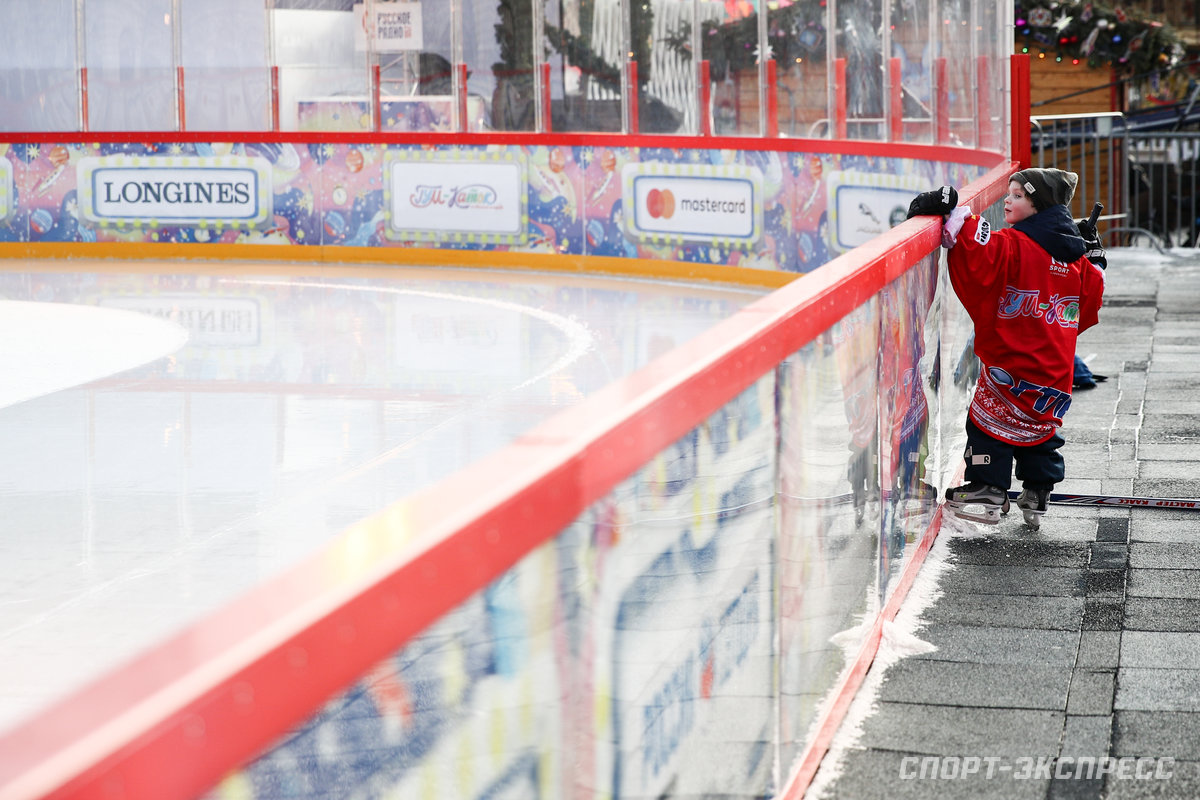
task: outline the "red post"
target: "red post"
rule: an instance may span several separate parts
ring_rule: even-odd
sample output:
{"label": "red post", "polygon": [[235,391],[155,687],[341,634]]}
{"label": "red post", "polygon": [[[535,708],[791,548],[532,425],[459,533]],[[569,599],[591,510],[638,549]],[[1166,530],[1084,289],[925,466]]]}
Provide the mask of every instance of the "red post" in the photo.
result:
{"label": "red post", "polygon": [[1011,149],[1010,158],[1017,163],[1019,168],[1026,168],[1032,165],[1032,150],[1030,124],[1031,104],[1030,81],[1030,56],[1026,54],[1015,54],[1010,57],[1011,103]]}
{"label": "red post", "polygon": [[467,132],[470,128],[468,114],[467,73],[467,66],[464,62],[457,65],[457,76],[459,132]]}
{"label": "red post", "polygon": [[711,105],[711,76],[709,60],[705,59],[700,61],[699,85],[700,107],[699,131],[701,136],[712,136]]}
{"label": "red post", "polygon": [[627,68],[628,84],[627,89],[629,101],[629,134],[637,134],[639,130],[638,105],[638,74],[637,63],[634,59],[627,62]]}
{"label": "red post", "polygon": [[543,131],[548,133],[552,131],[551,77],[551,67],[549,63],[540,64],[541,76],[542,110],[543,115],[542,124]]}
{"label": "red post", "polygon": [[88,71],[86,67],[81,67],[80,72],[80,130],[86,133],[89,129],[89,106]]}
{"label": "red post", "polygon": [[991,88],[989,62],[988,56],[978,56],[977,61],[977,87],[976,94],[979,103],[978,118],[980,123],[979,128],[979,146],[984,149],[992,149],[996,147],[995,125],[991,103]]}
{"label": "red post", "polygon": [[897,142],[903,140],[902,72],[900,59],[892,56],[889,60],[889,93],[890,97],[889,112],[889,140]]}
{"label": "red post", "polygon": [[774,138],[779,136],[778,111],[777,62],[772,58],[766,62],[766,137]]}
{"label": "red post", "polygon": [[371,76],[371,96],[372,118],[373,130],[377,132],[382,130],[381,85],[381,68],[379,64],[375,64],[372,69]]}
{"label": "red post", "polygon": [[271,130],[277,132],[280,130],[280,126],[279,69],[277,65],[273,65],[270,69],[270,110]]}
{"label": "red post", "polygon": [[948,63],[946,57],[935,59],[936,134],[935,132],[935,144],[946,144],[950,137],[950,120],[948,74]]}
{"label": "red post", "polygon": [[176,89],[177,97],[178,131],[186,131],[186,115],[185,98],[184,67],[179,65],[176,69],[177,73],[177,82]]}
{"label": "red post", "polygon": [[847,107],[846,84],[846,62],[844,58],[836,58],[835,63],[835,137],[843,140],[847,138]]}

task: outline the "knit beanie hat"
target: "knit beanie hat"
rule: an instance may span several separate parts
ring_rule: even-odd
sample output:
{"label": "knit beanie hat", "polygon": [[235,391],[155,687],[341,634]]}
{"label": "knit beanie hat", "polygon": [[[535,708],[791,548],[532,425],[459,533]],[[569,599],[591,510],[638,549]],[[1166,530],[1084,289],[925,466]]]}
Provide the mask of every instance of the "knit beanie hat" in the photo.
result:
{"label": "knit beanie hat", "polygon": [[1078,174],[1053,168],[1031,168],[1015,172],[1010,179],[1021,184],[1037,211],[1042,211],[1054,205],[1069,205],[1073,197],[1078,181]]}

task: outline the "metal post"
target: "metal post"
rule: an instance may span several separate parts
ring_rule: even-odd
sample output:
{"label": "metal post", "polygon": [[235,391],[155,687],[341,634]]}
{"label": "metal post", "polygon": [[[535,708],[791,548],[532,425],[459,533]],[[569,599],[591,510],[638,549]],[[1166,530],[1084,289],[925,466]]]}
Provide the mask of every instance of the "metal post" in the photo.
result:
{"label": "metal post", "polygon": [[[757,33],[758,43],[757,76],[758,90],[757,95],[759,99],[758,132],[760,136],[777,136],[777,122],[772,122],[773,111],[776,100],[775,96],[776,88],[773,69],[774,61],[768,54],[769,40],[768,35],[766,3],[759,3],[757,15]],[[770,133],[774,124],[775,134]]]}
{"label": "metal post", "polygon": [[89,131],[88,70],[86,59],[86,38],[84,0],[75,0],[75,60],[78,79],[77,93],[78,97],[77,103],[78,125],[80,131],[85,132]]}
{"label": "metal post", "polygon": [[901,63],[898,57],[888,58],[888,85],[890,102],[888,106],[889,134],[889,140],[895,142],[903,141],[903,113],[901,71]]}
{"label": "metal post", "polygon": [[846,59],[838,57],[835,61],[835,68],[833,72],[835,79],[835,124],[836,138],[843,140],[848,138],[846,75]]}
{"label": "metal post", "polygon": [[[826,47],[827,103],[827,117],[836,121],[834,125],[829,126],[830,135],[839,138],[844,138],[845,95],[844,84],[845,72],[844,59],[837,59],[837,20],[836,16],[837,0],[827,0],[825,12]],[[840,74],[837,64],[841,61]],[[841,111],[839,115],[839,99]],[[840,118],[841,124],[836,123]]]}
{"label": "metal post", "polygon": [[773,58],[768,58],[766,65],[766,137],[775,139],[779,136],[778,113],[777,64]]}
{"label": "metal post", "polygon": [[182,47],[181,0],[171,0],[172,55],[175,77],[175,115],[176,131],[186,131],[186,117],[184,71]]}

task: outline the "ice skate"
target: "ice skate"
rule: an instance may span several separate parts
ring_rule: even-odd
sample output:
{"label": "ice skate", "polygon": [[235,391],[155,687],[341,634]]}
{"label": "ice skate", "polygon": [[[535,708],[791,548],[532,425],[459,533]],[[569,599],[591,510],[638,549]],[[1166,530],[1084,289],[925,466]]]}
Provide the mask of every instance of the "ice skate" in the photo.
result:
{"label": "ice skate", "polygon": [[1035,530],[1040,529],[1040,520],[1047,507],[1048,497],[1050,493],[1048,489],[1023,489],[1016,502],[1022,513],[1026,525]]}
{"label": "ice skate", "polygon": [[1010,505],[1006,490],[974,481],[962,486],[951,487],[946,490],[946,506],[956,517],[991,525],[997,524],[1000,520],[1001,515],[1008,512]]}

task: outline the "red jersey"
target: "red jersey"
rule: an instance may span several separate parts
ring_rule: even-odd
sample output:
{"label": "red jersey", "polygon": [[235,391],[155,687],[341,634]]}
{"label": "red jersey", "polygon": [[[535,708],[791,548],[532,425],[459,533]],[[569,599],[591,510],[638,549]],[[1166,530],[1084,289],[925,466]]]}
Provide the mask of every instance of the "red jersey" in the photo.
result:
{"label": "red jersey", "polygon": [[[967,217],[948,256],[949,274],[954,289],[975,325],[974,349],[983,367],[969,410],[971,420],[991,437],[1017,445],[1035,445],[1053,436],[1070,404],[1077,334],[1097,323],[1104,285],[1103,272],[1084,257],[1081,237],[1068,235],[1059,216],[1066,219],[1072,235],[1076,232],[1065,207],[1052,207],[1018,224],[1017,228],[993,231],[988,222],[975,214]],[[1022,229],[1031,231],[1061,256],[1056,258]]]}

